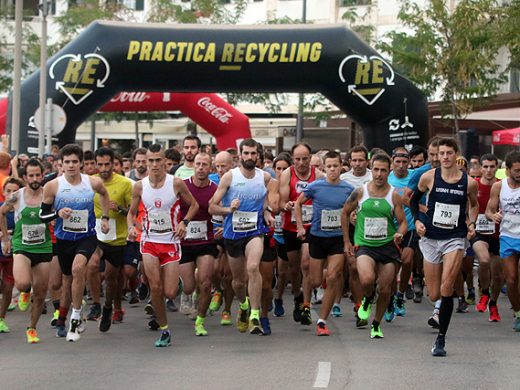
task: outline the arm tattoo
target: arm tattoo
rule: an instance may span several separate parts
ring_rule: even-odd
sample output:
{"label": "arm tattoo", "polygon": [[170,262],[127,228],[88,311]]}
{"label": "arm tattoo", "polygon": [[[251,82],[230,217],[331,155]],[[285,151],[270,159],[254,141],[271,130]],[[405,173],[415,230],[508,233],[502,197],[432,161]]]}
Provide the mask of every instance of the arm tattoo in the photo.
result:
{"label": "arm tattoo", "polygon": [[353,191],[352,192],[347,200],[347,203],[350,205],[352,205],[356,203],[358,199],[358,197],[360,193],[360,188],[357,188]]}

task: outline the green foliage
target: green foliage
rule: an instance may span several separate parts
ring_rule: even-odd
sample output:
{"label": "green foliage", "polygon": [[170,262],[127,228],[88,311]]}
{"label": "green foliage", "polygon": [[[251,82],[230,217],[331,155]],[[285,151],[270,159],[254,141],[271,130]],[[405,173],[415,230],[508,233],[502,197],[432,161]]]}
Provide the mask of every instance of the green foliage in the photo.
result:
{"label": "green foliage", "polygon": [[504,6],[502,10],[504,14],[504,21],[501,25],[500,38],[508,49],[511,55],[510,68],[520,69],[520,30],[519,26],[520,18],[520,0],[512,0],[509,6]]}
{"label": "green foliage", "polygon": [[423,9],[410,0],[402,0],[398,19],[413,33],[391,32],[386,35],[387,40],[380,43],[378,48],[392,57],[394,65],[398,71],[413,81],[430,97],[438,90],[442,90],[442,99],[448,106],[455,119],[455,126],[458,131],[458,123],[456,119],[472,111],[475,104],[475,98],[482,100],[495,94],[506,77],[495,60],[501,45],[499,34],[502,19],[500,10],[496,0],[460,0],[454,9],[450,9],[451,1],[441,0],[430,0]]}
{"label": "green foliage", "polygon": [[[347,0],[343,0],[342,5],[348,9],[342,14],[342,20],[345,20],[350,29],[357,33],[365,42],[369,43],[373,40],[376,29],[374,25],[365,23],[369,17],[374,5],[372,1]],[[364,9],[365,13],[361,16],[358,12],[358,5],[365,5]]]}

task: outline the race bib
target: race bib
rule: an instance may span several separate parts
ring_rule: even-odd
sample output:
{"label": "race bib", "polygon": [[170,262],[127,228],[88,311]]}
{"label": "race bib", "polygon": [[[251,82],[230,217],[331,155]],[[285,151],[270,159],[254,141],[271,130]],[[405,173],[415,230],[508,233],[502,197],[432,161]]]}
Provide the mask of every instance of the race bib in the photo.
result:
{"label": "race bib", "polygon": [[512,234],[516,235],[520,235],[520,215],[516,214],[505,214],[503,218],[501,226],[502,230],[510,232]]}
{"label": "race bib", "polygon": [[258,215],[256,212],[234,211],[232,217],[232,222],[233,232],[247,232],[257,230],[257,221]]}
{"label": "race bib", "polygon": [[[313,208],[312,205],[302,205],[302,223],[305,224],[310,224],[312,221],[313,212]],[[291,215],[291,222],[296,225],[295,211],[293,208]]]}
{"label": "race bib", "polygon": [[149,227],[148,232],[158,234],[167,234],[173,232],[173,227],[171,217],[169,212],[165,211],[158,211],[156,212],[152,212],[148,213],[148,217]]}
{"label": "race bib", "polygon": [[444,229],[453,229],[457,227],[460,213],[460,205],[448,204],[437,202],[436,201],[432,224],[437,227]]}
{"label": "race bib", "polygon": [[69,218],[63,220],[63,230],[68,232],[77,233],[86,233],[88,230],[88,210],[72,210],[71,214]]}
{"label": "race bib", "polygon": [[283,232],[283,223],[282,214],[279,214],[274,217],[274,232],[277,234],[282,234]]}
{"label": "race bib", "polygon": [[110,218],[108,222],[109,226],[109,232],[105,235],[101,230],[101,219],[96,219],[96,227],[95,227],[98,240],[106,242],[107,241],[112,241],[116,239],[116,223],[115,219]]}
{"label": "race bib", "polygon": [[333,231],[341,229],[341,215],[342,209],[337,209],[335,210],[322,210],[321,215],[321,231]]}
{"label": "race bib", "polygon": [[46,224],[34,224],[28,225],[22,224],[22,244],[27,245],[35,245],[45,243]]}
{"label": "race bib", "polygon": [[190,221],[186,229],[186,233],[185,240],[207,240],[207,222],[205,221]]}
{"label": "race bib", "polygon": [[369,240],[382,240],[387,238],[388,228],[388,219],[380,217],[378,218],[370,218],[366,217],[364,220],[364,239]]}
{"label": "race bib", "polygon": [[494,234],[495,232],[495,222],[493,221],[488,220],[485,214],[478,214],[475,229],[478,233],[483,234]]}

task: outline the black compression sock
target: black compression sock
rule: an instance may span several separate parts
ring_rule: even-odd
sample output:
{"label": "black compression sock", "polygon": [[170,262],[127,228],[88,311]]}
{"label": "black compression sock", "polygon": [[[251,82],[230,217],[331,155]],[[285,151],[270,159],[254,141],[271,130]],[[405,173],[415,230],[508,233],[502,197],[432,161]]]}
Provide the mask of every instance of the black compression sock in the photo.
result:
{"label": "black compression sock", "polygon": [[55,310],[58,310],[59,308],[60,300],[53,300],[52,303]]}
{"label": "black compression sock", "polygon": [[486,295],[488,296],[490,295],[489,288],[485,289],[482,289],[482,295]]}
{"label": "black compression sock", "polygon": [[441,307],[439,313],[439,335],[445,335],[447,332],[451,318],[453,310],[453,297],[444,297],[444,295],[441,299]]}

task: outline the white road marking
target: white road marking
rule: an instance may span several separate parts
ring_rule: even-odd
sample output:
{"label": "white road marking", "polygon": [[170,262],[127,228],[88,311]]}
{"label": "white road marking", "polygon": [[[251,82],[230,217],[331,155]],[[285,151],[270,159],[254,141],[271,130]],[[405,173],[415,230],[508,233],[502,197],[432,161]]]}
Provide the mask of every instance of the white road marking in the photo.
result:
{"label": "white road marking", "polygon": [[318,366],[316,378],[314,384],[313,388],[327,388],[330,380],[331,372],[331,362],[318,362]]}

